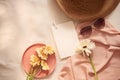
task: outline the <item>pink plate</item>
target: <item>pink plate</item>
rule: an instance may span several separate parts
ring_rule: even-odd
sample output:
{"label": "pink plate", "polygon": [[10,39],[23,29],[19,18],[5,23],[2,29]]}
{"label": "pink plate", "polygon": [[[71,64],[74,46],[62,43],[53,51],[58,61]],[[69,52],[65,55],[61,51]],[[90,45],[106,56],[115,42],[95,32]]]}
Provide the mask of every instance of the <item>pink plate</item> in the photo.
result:
{"label": "pink plate", "polygon": [[[22,59],[22,65],[26,73],[29,73],[30,67],[31,67],[30,62],[30,56],[33,54],[37,54],[35,50],[35,49],[40,47],[45,46],[45,44],[39,43],[35,44],[34,44],[27,48],[24,53]],[[38,74],[34,77],[38,78],[42,78],[45,77],[54,71],[56,63],[56,59],[55,54],[51,55],[50,55],[47,60],[47,62],[49,66],[50,69],[47,71],[43,71],[43,70],[37,73]]]}

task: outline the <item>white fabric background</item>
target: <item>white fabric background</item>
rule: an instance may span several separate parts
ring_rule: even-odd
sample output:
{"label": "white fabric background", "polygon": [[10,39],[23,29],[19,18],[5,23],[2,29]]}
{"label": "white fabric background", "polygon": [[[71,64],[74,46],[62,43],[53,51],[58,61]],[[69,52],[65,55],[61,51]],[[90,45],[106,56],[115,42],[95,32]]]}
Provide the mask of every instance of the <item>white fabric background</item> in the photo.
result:
{"label": "white fabric background", "polygon": [[[34,43],[38,43],[42,42],[53,46],[55,47],[55,45],[53,37],[52,38],[51,28],[50,28],[53,21],[57,22],[55,23],[61,23],[70,20],[59,8],[56,3],[55,0],[0,0],[0,80],[25,80],[26,76],[26,75],[21,66],[21,60],[23,53],[27,47]],[[117,7],[107,18],[111,23],[114,27],[120,30],[120,23],[119,18],[120,20],[120,3]],[[41,79],[39,80],[57,80],[57,75],[64,64],[64,61],[66,60],[60,60],[58,56],[58,54],[56,54],[57,60],[56,68],[54,72],[49,76],[47,78]]]}

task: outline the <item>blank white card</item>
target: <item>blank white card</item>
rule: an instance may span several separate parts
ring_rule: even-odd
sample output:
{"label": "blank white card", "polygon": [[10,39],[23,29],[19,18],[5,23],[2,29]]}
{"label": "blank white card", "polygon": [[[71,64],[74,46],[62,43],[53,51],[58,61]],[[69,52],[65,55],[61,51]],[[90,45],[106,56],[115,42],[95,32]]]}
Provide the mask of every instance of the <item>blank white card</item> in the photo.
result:
{"label": "blank white card", "polygon": [[72,21],[68,21],[70,22],[66,22],[61,24],[55,25],[55,23],[52,27],[52,30],[53,34],[56,44],[58,51],[59,54],[61,59],[71,56],[75,54],[76,48],[79,42],[75,28],[75,27]]}

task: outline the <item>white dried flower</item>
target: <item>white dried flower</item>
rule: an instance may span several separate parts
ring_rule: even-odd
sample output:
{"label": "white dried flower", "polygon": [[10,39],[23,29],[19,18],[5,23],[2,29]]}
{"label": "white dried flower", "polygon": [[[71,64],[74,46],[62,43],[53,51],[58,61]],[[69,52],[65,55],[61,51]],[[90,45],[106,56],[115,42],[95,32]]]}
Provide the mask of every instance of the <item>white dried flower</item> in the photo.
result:
{"label": "white dried flower", "polygon": [[86,40],[81,40],[78,47],[77,48],[77,52],[81,53],[85,56],[89,56],[92,52],[90,51],[93,50],[95,47],[95,43],[88,39],[84,39]]}

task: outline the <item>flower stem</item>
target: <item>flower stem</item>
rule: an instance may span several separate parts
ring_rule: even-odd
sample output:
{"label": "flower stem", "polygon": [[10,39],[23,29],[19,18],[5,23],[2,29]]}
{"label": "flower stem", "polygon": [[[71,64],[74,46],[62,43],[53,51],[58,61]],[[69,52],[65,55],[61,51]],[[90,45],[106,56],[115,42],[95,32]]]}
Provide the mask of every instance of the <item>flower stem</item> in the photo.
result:
{"label": "flower stem", "polygon": [[93,70],[95,75],[95,80],[98,80],[98,78],[95,67],[92,60],[91,56],[89,56],[89,59]]}
{"label": "flower stem", "polygon": [[34,76],[29,74],[28,73],[26,80],[33,80],[34,78]]}
{"label": "flower stem", "polygon": [[34,68],[32,67],[30,67],[30,70],[28,74],[27,73],[27,77],[26,80],[34,80],[34,73],[33,75],[34,71]]}

